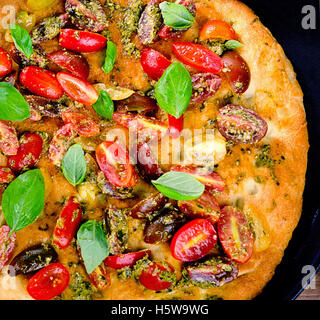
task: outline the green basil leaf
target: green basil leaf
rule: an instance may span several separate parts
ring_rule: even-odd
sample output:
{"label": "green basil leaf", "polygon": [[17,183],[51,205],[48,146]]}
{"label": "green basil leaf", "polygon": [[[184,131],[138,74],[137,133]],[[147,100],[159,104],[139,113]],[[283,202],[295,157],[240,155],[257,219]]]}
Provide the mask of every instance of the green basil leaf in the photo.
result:
{"label": "green basil leaf", "polygon": [[98,99],[93,106],[94,110],[98,113],[97,114],[107,119],[112,119],[112,117],[114,110],[114,104],[112,100],[107,92],[103,90],[101,90],[100,92],[99,90],[99,95]]}
{"label": "green basil leaf", "polygon": [[26,119],[30,117],[30,106],[21,94],[15,87],[8,83],[4,82],[0,82],[0,119],[8,121],[21,121]]}
{"label": "green basil leaf", "polygon": [[81,251],[81,255],[83,259],[88,274],[92,273],[103,261],[109,254],[109,247],[104,233],[102,227],[100,223],[94,220],[90,220],[81,225],[81,226],[77,233],[77,238]]}
{"label": "green basil leaf", "polygon": [[238,41],[234,40],[229,40],[225,43],[225,47],[230,50],[234,50],[243,46],[243,44]]}
{"label": "green basil leaf", "polygon": [[192,93],[192,82],[190,74],[187,70],[182,64],[178,62],[174,62],[167,68],[162,76],[157,83],[155,89],[155,96],[158,103],[161,108],[168,113],[174,117],[178,118],[182,115],[189,105]]}
{"label": "green basil leaf", "polygon": [[164,21],[165,25],[166,25],[175,29],[186,29],[190,27],[194,23],[195,19],[193,16],[184,5],[177,4],[175,3],[163,2],[159,5],[161,10],[161,11]]}
{"label": "green basil leaf", "polygon": [[62,161],[62,170],[65,177],[69,182],[71,185],[75,186],[81,183],[84,179],[86,172],[87,164],[84,156],[84,152],[80,144],[74,144],[69,148],[64,157]]}
{"label": "green basil leaf", "polygon": [[2,200],[2,208],[7,223],[11,229],[11,233],[22,229],[31,224],[38,218],[44,208],[45,194],[45,188],[44,179],[40,170],[36,169],[23,173],[10,183],[4,192]]}
{"label": "green basil leaf", "polygon": [[26,57],[30,59],[32,55],[33,52],[32,41],[30,36],[26,29],[23,28],[16,24],[11,24],[10,27],[11,31],[11,35],[13,39],[15,45],[18,50],[23,53]]}
{"label": "green basil leaf", "polygon": [[156,180],[151,181],[154,186],[162,193],[167,197],[171,199],[178,200],[191,200],[199,198],[203,193],[206,187],[196,179],[190,175],[183,172],[169,171]]}
{"label": "green basil leaf", "polygon": [[106,73],[107,73],[111,72],[114,66],[115,60],[116,62],[117,51],[117,47],[112,41],[108,41],[107,44],[106,56],[105,59],[104,64],[102,67],[103,71]]}

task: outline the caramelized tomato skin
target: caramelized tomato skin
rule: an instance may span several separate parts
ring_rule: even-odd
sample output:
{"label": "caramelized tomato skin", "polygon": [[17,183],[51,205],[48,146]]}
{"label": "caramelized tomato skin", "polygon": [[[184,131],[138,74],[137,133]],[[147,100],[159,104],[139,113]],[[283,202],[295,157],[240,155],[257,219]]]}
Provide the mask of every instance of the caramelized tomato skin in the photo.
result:
{"label": "caramelized tomato skin", "polygon": [[147,255],[147,253],[150,257],[152,251],[148,250],[143,250],[143,251],[127,253],[125,254],[116,255],[107,257],[104,262],[105,265],[114,269],[120,269],[126,267],[132,267],[135,263],[137,260],[141,259]]}
{"label": "caramelized tomato skin", "polygon": [[49,300],[57,296],[63,292],[67,287],[69,283],[70,279],[70,275],[68,270],[60,263],[52,263],[46,267],[36,273],[29,281],[27,286],[27,290],[30,296],[36,300]]}
{"label": "caramelized tomato skin", "polygon": [[107,288],[111,285],[111,279],[110,274],[104,265],[103,264],[99,266],[90,274],[89,273],[89,278],[91,282],[97,289],[101,291],[106,289]]}

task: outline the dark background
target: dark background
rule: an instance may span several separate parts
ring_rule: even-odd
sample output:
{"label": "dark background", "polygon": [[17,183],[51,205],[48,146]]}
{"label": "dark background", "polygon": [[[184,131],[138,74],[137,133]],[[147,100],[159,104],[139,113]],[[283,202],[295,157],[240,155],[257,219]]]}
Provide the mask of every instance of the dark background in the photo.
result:
{"label": "dark background", "polygon": [[[259,16],[263,24],[268,27],[274,36],[283,47],[286,54],[291,61],[297,74],[298,80],[304,93],[304,102],[307,116],[310,145],[309,158],[302,218],[285,253],[284,259],[276,270],[276,274],[260,296],[256,300],[267,299],[277,299],[288,300],[295,299],[302,290],[301,282],[305,274],[301,273],[303,266],[312,265],[318,270],[320,266],[320,192],[319,184],[320,176],[320,99],[320,0],[242,0]],[[306,5],[312,5],[316,8],[317,16],[317,30],[303,30],[301,23],[303,17],[302,8]]]}

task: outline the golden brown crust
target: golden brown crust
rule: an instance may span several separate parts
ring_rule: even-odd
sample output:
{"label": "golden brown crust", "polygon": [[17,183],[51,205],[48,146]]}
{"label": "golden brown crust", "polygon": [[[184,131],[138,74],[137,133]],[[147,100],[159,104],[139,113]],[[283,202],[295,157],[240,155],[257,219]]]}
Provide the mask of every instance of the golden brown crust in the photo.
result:
{"label": "golden brown crust", "polygon": [[[292,67],[281,47],[252,11],[241,2],[234,0],[203,0],[197,3],[197,25],[201,25],[209,19],[222,19],[232,24],[244,46],[239,51],[250,67],[252,79],[249,89],[242,98],[234,97],[232,101],[254,109],[268,122],[269,132],[256,149],[252,148],[249,153],[237,146],[232,149],[232,153],[219,166],[218,172],[225,178],[228,189],[219,199],[220,203],[233,204],[238,201],[242,201],[244,212],[249,216],[253,215],[262,221],[263,227],[269,234],[270,245],[267,249],[259,252],[255,250],[252,259],[240,268],[241,277],[220,288],[205,289],[193,288],[181,291],[175,290],[170,293],[156,293],[145,289],[133,280],[122,282],[117,279],[116,273],[112,273],[113,288],[105,292],[102,298],[109,299],[204,299],[214,296],[225,299],[251,299],[261,292],[263,288],[273,275],[276,267],[281,261],[285,249],[300,218],[307,160],[308,142],[307,128],[303,103],[303,96]],[[268,168],[255,168],[254,163],[258,150],[264,144],[271,144],[271,156],[278,162],[273,171],[279,184],[272,177]],[[0,299],[26,299],[25,280],[18,280],[19,285],[17,290],[9,290],[3,278],[0,282]],[[210,100],[207,106],[207,110],[200,122],[194,109],[187,110],[185,122],[193,127],[202,127],[217,106]],[[172,258],[167,245],[152,246],[153,257],[157,260],[167,260],[179,271],[180,263]],[[134,236],[130,244],[132,250],[141,249],[140,231],[131,231]],[[142,76],[132,80],[136,87],[142,89],[146,82]],[[264,179],[265,183],[259,184],[254,181],[257,174]],[[90,80],[96,80],[101,74],[90,74]],[[59,195],[72,194],[73,190],[69,190]],[[244,175],[241,180],[237,182],[237,176]],[[132,221],[130,225],[132,230],[136,222]],[[60,175],[52,172],[52,178]],[[50,172],[55,169],[48,165]],[[92,56],[92,63],[97,58]],[[240,166],[234,164],[239,160]],[[221,88],[220,95],[224,96]]]}

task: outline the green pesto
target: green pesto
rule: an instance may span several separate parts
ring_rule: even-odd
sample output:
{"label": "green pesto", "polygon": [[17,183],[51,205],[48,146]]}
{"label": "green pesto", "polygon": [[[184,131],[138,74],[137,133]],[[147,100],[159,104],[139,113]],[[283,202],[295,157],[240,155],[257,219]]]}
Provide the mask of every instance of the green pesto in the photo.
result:
{"label": "green pesto", "polygon": [[91,283],[85,280],[83,276],[77,272],[77,273],[72,274],[71,283],[69,286],[70,288],[73,292],[73,294],[71,298],[73,300],[92,300],[93,289]]}
{"label": "green pesto", "polygon": [[117,276],[120,280],[124,280],[123,281],[131,278],[133,274],[132,269],[128,266],[118,270],[117,272]]}

